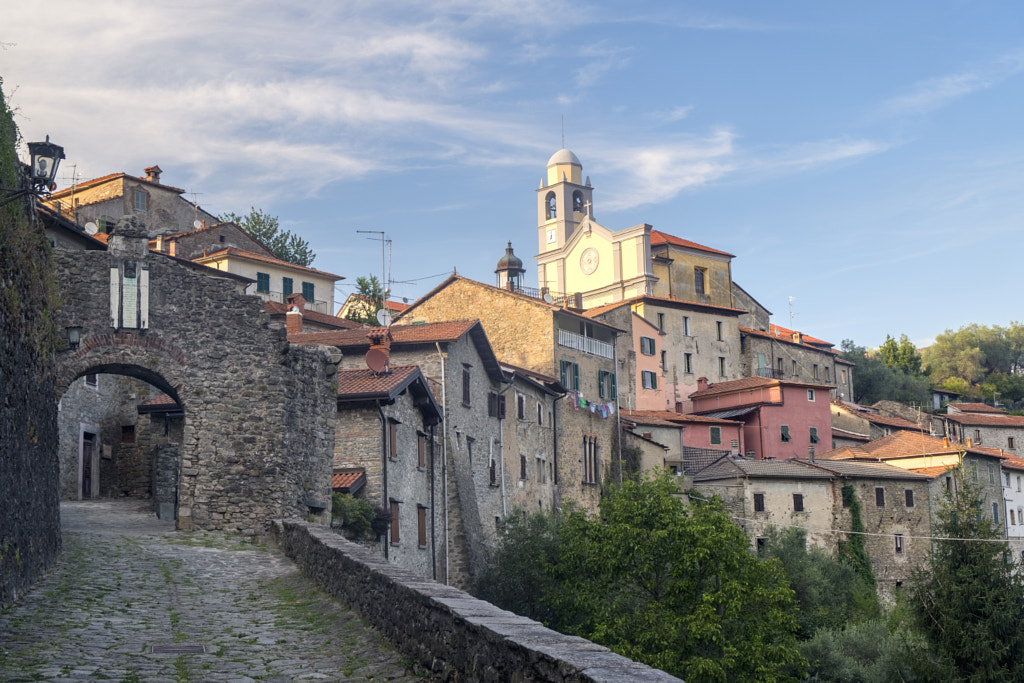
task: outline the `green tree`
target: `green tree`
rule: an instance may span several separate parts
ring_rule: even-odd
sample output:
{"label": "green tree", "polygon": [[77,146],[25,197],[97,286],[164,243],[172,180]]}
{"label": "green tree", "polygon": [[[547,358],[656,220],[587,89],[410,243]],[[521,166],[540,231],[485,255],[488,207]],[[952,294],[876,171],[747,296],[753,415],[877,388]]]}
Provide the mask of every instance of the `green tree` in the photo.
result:
{"label": "green tree", "polygon": [[493,571],[501,574],[518,572],[525,577],[522,586],[507,578],[504,589],[481,591],[500,605],[544,619],[552,628],[598,642],[621,654],[690,680],[786,680],[802,676],[805,664],[796,647],[796,606],[780,562],[755,558],[742,531],[730,522],[719,501],[686,506],[673,479],[662,476],[651,480],[626,482],[602,500],[600,515],[592,516],[573,508],[557,521],[554,544],[550,533],[530,533],[531,527],[521,526],[496,555]]}
{"label": "green tree", "polygon": [[887,366],[878,353],[871,354],[865,347],[856,345],[851,339],[842,341],[840,358],[854,364],[853,379],[854,401],[866,404],[872,404],[881,400],[893,400],[908,404],[925,405],[930,401],[930,380],[924,376],[911,374],[902,369]]}
{"label": "green tree", "polygon": [[1002,398],[1013,400],[1024,398],[1024,325],[1012,321],[1008,327],[971,324],[954,331],[948,330],[937,336],[934,344],[925,350],[923,360],[926,368],[935,381],[945,386],[948,379],[959,379],[971,386],[968,394],[975,398],[983,398],[997,391]]}
{"label": "green tree", "polygon": [[1010,559],[1008,546],[993,518],[982,510],[982,486],[964,474],[964,467],[953,470],[953,486],[948,489],[938,515],[935,535],[948,540],[936,540],[926,565],[914,572],[913,603],[921,630],[940,654],[952,664],[963,679],[974,681],[1024,681],[1024,584]]}
{"label": "green tree", "polygon": [[761,558],[776,558],[782,564],[799,606],[799,636],[805,640],[822,628],[840,629],[848,623],[879,617],[880,609],[873,581],[867,582],[849,562],[834,557],[823,549],[816,547],[807,549],[806,530],[791,527],[785,530],[769,529]]}
{"label": "green tree", "polygon": [[252,206],[250,212],[243,216],[231,212],[220,215],[220,220],[227,222],[233,222],[270,249],[281,260],[305,267],[311,266],[316,257],[315,253],[311,250],[308,242],[290,231],[281,229],[278,217],[269,215]]}
{"label": "green tree", "polygon": [[921,371],[921,357],[916,348],[905,334],[901,334],[898,342],[888,334],[886,340],[878,350],[879,358],[887,367],[900,370],[909,375],[919,375]]}
{"label": "green tree", "polygon": [[359,276],[356,280],[357,290],[355,294],[356,299],[345,318],[371,326],[379,326],[380,324],[376,316],[377,312],[385,307],[386,294],[379,280],[373,274],[365,277]]}

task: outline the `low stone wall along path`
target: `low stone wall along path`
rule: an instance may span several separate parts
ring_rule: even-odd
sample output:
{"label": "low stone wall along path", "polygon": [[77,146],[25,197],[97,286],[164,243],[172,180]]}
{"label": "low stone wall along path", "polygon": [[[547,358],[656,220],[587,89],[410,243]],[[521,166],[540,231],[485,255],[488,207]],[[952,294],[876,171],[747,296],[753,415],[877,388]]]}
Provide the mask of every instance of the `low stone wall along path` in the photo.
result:
{"label": "low stone wall along path", "polygon": [[172,523],[160,522],[149,510],[149,501],[106,500],[66,503],[61,506],[64,553],[56,568],[16,604],[0,613],[0,681],[282,681],[305,680],[348,681],[424,681],[411,674],[407,662],[354,614],[304,580],[291,560],[247,537],[216,532],[175,533]]}

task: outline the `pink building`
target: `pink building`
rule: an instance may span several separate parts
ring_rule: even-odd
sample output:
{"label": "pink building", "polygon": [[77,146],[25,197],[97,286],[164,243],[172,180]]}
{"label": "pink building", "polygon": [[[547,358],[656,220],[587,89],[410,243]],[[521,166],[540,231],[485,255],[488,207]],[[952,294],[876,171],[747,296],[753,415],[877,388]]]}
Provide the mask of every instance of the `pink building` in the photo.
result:
{"label": "pink building", "polygon": [[783,460],[811,455],[831,448],[831,424],[829,386],[791,381],[754,377],[711,384],[703,377],[698,379],[698,390],[690,395],[696,414],[715,418],[743,421],[742,442],[745,455],[752,458]]}
{"label": "pink building", "polygon": [[633,342],[633,348],[636,352],[635,383],[635,409],[642,410],[663,411],[668,409],[669,401],[665,391],[666,383],[662,364],[664,350],[662,344],[663,335],[656,326],[633,311],[631,315]]}

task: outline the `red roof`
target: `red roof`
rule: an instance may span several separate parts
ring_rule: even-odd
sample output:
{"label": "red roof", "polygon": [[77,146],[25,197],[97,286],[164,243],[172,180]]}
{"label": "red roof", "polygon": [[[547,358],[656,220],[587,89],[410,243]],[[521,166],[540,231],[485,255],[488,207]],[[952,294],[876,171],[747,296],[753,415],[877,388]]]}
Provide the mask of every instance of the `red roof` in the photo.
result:
{"label": "red roof", "polygon": [[[834,345],[829,342],[801,333],[801,341],[797,342],[792,338],[796,331],[770,324],[770,331],[766,331],[740,326],[740,331],[744,333],[783,342],[794,344],[812,346],[820,350],[834,354],[839,353],[831,349]],[[831,347],[828,349],[822,349],[821,346],[826,346]]]}
{"label": "red roof", "polygon": [[[311,322],[340,329],[363,329],[362,324],[357,322],[338,317],[333,315],[325,314],[307,308],[303,313],[303,318]],[[289,306],[284,303],[269,301],[264,301],[264,308],[270,316],[286,315],[288,311]]]}
{"label": "red roof", "polygon": [[334,471],[332,475],[332,489],[353,493],[361,488],[365,483],[365,468],[353,468],[351,469],[339,469]]}
{"label": "red roof", "polygon": [[1006,456],[1002,462],[1002,466],[1011,469],[1024,471],[1024,460],[1015,456]]}
{"label": "red roof", "polygon": [[735,255],[687,240],[656,230],[651,230],[651,245],[653,246],[666,244],[676,246],[732,257]]}
{"label": "red roof", "polygon": [[945,455],[963,452],[1005,459],[1005,455],[997,449],[966,445],[929,436],[918,432],[902,430],[858,446],[839,448],[817,456],[822,459],[836,459],[863,458],[881,460],[930,455]]}
{"label": "red roof", "polygon": [[195,258],[193,261],[201,263],[229,256],[255,261],[268,263],[292,269],[313,273],[336,280],[345,278],[342,276],[295,264],[279,259],[232,247],[229,247],[222,250],[211,253],[205,256]]}
{"label": "red roof", "polygon": [[986,413],[1006,415],[1006,411],[983,403],[973,403],[952,403],[946,404],[964,413]]}
{"label": "red roof", "polygon": [[369,369],[339,370],[337,374],[338,380],[338,397],[370,396],[377,395],[386,396],[406,382],[419,372],[419,366],[415,365],[391,366],[387,374],[379,374]]}
{"label": "red roof", "polygon": [[[390,329],[394,343],[418,343],[455,342],[480,322],[476,320],[466,320],[408,325],[393,325]],[[368,332],[378,328],[366,328],[360,327],[356,329],[349,329],[330,332],[312,332],[289,335],[289,341],[301,344],[321,344],[340,347],[349,347],[369,346]]]}
{"label": "red roof", "polygon": [[79,182],[72,186],[51,194],[47,199],[56,198],[61,198],[73,191],[78,191],[116,179],[126,177],[136,181],[163,188],[173,191],[179,194],[186,193],[185,189],[178,188],[161,183],[148,180],[145,177],[133,176],[124,172],[108,174],[100,177]]}
{"label": "red roof", "polygon": [[1004,413],[994,414],[964,413],[958,414],[946,414],[944,418],[956,423],[966,425],[1007,427],[1024,427],[1024,416],[1009,415]]}
{"label": "red roof", "polygon": [[698,398],[753,389],[778,385],[783,387],[788,386],[819,389],[827,392],[833,385],[807,383],[752,376],[730,381],[726,381],[709,384],[707,389],[697,391],[690,394],[689,398]]}
{"label": "red roof", "polygon": [[877,413],[863,412],[858,415],[872,423],[900,429],[907,429],[920,430],[924,429],[920,425],[902,418],[885,416]]}
{"label": "red roof", "polygon": [[641,421],[648,418],[674,423],[697,423],[739,425],[744,424],[741,422],[720,418],[716,418],[698,415],[678,413],[671,411],[637,410],[622,410],[621,414],[623,418],[637,421]]}
{"label": "red roof", "polygon": [[160,396],[146,401],[139,405],[143,406],[176,406],[177,402],[173,398],[166,394],[161,394]]}

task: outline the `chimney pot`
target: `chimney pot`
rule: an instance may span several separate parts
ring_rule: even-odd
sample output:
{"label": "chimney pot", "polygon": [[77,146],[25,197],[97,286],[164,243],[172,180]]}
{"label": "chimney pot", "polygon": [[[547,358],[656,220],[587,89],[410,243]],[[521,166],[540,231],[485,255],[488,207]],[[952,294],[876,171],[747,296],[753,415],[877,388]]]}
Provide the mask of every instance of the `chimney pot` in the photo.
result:
{"label": "chimney pot", "polygon": [[700,377],[697,381],[697,385],[698,391],[702,391],[708,389],[709,383],[707,377]]}
{"label": "chimney pot", "polygon": [[145,174],[145,179],[156,184],[160,184],[160,176],[162,171],[158,165],[155,165],[144,169]]}
{"label": "chimney pot", "polygon": [[286,329],[288,334],[295,334],[303,332],[303,315],[298,306],[290,306],[286,316]]}

